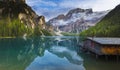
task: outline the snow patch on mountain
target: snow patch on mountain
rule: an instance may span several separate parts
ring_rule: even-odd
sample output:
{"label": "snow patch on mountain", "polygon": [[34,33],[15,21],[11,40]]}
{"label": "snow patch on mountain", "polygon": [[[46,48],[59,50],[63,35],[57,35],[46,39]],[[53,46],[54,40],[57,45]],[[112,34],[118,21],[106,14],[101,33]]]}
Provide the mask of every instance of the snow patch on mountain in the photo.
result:
{"label": "snow patch on mountain", "polygon": [[49,20],[48,23],[54,26],[56,30],[56,28],[58,28],[62,31],[67,32],[71,32],[78,33],[89,28],[89,27],[93,26],[101,20],[109,11],[94,12],[93,13],[92,9],[82,9],[78,8],[76,9],[70,10],[66,15],[60,14],[62,15],[58,15],[58,16],[54,18]]}

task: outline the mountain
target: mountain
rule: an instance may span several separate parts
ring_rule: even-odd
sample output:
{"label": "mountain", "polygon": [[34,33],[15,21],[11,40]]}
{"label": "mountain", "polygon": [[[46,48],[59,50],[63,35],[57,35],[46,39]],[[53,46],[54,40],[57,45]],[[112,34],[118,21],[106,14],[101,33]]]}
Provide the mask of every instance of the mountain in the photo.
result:
{"label": "mountain", "polygon": [[86,30],[81,33],[80,34],[80,35],[89,36],[105,37],[120,37],[120,5],[117,6],[111,11],[98,23],[97,24],[96,26],[89,28],[91,29]]}
{"label": "mountain", "polygon": [[109,11],[94,12],[93,13],[92,9],[87,9],[75,8],[77,9],[73,9],[69,11],[66,15],[62,14],[61,14],[56,17],[49,20],[48,23],[49,24],[53,25],[55,30],[59,29],[60,30],[66,32],[78,33],[89,28],[89,27],[93,26],[103,18]]}
{"label": "mountain", "polygon": [[25,0],[0,0],[0,29],[1,27],[0,31],[0,35],[1,37],[12,36],[21,36],[26,35],[24,36],[29,35],[43,35],[50,34],[47,29],[50,29],[46,27],[49,27],[46,25],[44,16],[38,16],[25,2]]}

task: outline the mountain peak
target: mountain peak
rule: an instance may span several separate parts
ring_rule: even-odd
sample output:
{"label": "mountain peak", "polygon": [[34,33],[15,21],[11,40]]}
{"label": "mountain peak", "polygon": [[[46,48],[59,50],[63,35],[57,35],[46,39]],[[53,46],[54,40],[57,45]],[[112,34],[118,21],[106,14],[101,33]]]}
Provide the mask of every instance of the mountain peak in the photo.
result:
{"label": "mountain peak", "polygon": [[79,13],[82,12],[80,13],[85,12],[93,12],[91,8],[90,9],[86,9],[76,8],[77,9],[73,9],[68,12],[68,14],[73,13]]}
{"label": "mountain peak", "polygon": [[120,4],[116,6],[115,9],[120,9]]}
{"label": "mountain peak", "polygon": [[104,17],[107,13],[107,11],[99,12],[93,12],[91,8],[90,9],[86,9],[77,8],[70,10],[66,15],[60,14],[62,15],[58,15],[58,16],[54,18],[49,20],[48,23],[49,23],[54,26],[54,28],[58,27],[61,31],[70,32],[78,33],[89,28],[89,27],[93,26]]}
{"label": "mountain peak", "polygon": [[93,13],[93,12],[92,8],[88,9],[85,10],[87,14],[89,14]]}
{"label": "mountain peak", "polygon": [[65,17],[65,15],[63,14],[59,15],[58,14],[57,19],[64,19]]}
{"label": "mountain peak", "polygon": [[69,14],[66,14],[67,19],[66,20],[70,18],[71,17],[74,12],[74,14],[83,13],[89,14],[93,13],[93,12],[91,8],[90,9],[86,9],[76,8],[71,10],[67,13]]}

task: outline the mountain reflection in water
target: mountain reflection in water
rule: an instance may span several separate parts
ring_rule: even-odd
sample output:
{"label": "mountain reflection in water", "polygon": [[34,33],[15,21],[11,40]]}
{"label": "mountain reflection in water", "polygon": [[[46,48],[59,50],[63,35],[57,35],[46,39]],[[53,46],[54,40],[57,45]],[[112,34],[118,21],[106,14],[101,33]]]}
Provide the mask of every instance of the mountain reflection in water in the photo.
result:
{"label": "mountain reflection in water", "polygon": [[77,50],[80,48],[76,46],[79,42],[78,37],[66,37],[62,36],[64,37],[41,37],[29,38],[25,39],[19,38],[1,39],[0,40],[0,70],[85,70],[84,66],[83,65],[83,60],[79,55],[78,57]]}
{"label": "mountain reflection in water", "polygon": [[47,51],[45,51],[45,55],[43,57],[39,57],[39,56],[35,58],[33,62],[25,69],[28,70],[41,70],[39,69],[44,70],[75,70],[73,69],[78,70],[85,70],[82,64],[79,65],[70,63],[67,59],[68,58],[60,58],[55,55],[54,55],[51,53]]}

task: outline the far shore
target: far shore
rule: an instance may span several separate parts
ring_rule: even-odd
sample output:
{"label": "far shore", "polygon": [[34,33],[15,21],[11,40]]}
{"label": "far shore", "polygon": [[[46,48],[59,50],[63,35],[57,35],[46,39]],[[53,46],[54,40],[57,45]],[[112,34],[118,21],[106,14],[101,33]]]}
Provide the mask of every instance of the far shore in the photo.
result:
{"label": "far shore", "polygon": [[0,39],[5,38],[17,38],[15,37],[0,37]]}

